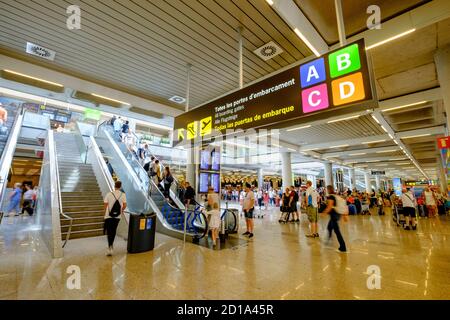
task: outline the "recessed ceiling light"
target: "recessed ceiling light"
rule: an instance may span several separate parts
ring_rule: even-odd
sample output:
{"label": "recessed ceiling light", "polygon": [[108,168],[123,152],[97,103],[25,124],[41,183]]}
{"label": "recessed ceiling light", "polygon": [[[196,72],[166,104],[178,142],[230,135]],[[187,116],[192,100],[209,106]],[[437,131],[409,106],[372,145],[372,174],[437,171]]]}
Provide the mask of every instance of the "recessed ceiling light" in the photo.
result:
{"label": "recessed ceiling light", "polygon": [[91,95],[96,97],[100,98],[114,102],[119,103],[121,104],[130,106],[130,104],[129,103],[114,99],[110,98],[100,95],[93,93],[91,93]]}
{"label": "recessed ceiling light", "polygon": [[363,142],[360,144],[371,144],[384,142],[387,140],[375,140],[377,141],[371,141]]}
{"label": "recessed ceiling light", "polygon": [[420,102],[404,105],[396,107],[385,109],[381,111],[384,112],[385,112],[399,109],[411,106],[419,105],[420,104],[426,103],[428,101],[420,101]]}
{"label": "recessed ceiling light", "polygon": [[286,131],[290,132],[291,131],[299,130],[309,128],[312,126],[310,125],[304,125],[306,126],[296,127],[298,128],[287,129]]}
{"label": "recessed ceiling light", "polygon": [[414,28],[412,29],[410,29],[402,33],[396,35],[387,39],[374,44],[370,46],[366,47],[366,50],[369,50],[373,48],[377,47],[386,43],[394,40],[404,36],[413,32],[417,29]]}
{"label": "recessed ceiling light", "polygon": [[64,87],[64,86],[58,83],[53,82],[45,80],[35,77],[34,77],[20,73],[6,69],[5,69],[2,71],[13,74],[30,79],[35,80],[49,84],[60,87]]}
{"label": "recessed ceiling light", "polygon": [[353,119],[360,117],[360,115],[355,115],[357,116],[353,116],[337,119],[328,121],[327,123],[329,124],[342,121]]}
{"label": "recessed ceiling light", "polygon": [[182,97],[178,96],[174,96],[168,99],[168,100],[176,103],[181,104],[186,102],[186,99]]}
{"label": "recessed ceiling light", "polygon": [[429,134],[425,134],[415,135],[411,136],[401,137],[401,139],[407,139],[421,137],[429,136],[432,134],[427,133]]}

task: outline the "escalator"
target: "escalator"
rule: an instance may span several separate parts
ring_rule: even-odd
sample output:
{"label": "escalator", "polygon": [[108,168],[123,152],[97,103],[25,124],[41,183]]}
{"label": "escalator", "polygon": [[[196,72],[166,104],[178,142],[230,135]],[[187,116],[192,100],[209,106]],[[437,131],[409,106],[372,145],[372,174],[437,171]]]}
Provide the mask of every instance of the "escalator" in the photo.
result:
{"label": "escalator", "polygon": [[160,188],[149,178],[148,174],[139,162],[134,152],[130,151],[114,132],[112,126],[104,123],[98,127],[97,136],[94,138],[97,144],[102,151],[104,157],[108,159],[115,173],[122,183],[122,186],[127,196],[128,207],[134,212],[140,213],[155,212],[157,216],[157,231],[180,239],[184,239],[184,231],[186,228],[186,238],[195,242],[202,238],[206,235],[208,230],[206,217],[198,207],[192,210],[187,210],[172,189],[169,198],[165,198]]}
{"label": "escalator", "polygon": [[4,106],[3,108],[7,110],[8,114],[7,121],[0,128],[0,200],[0,210],[3,206],[3,202],[5,194],[8,177],[13,158],[17,143],[18,137],[19,137],[23,121],[23,110],[16,107],[10,108]]}

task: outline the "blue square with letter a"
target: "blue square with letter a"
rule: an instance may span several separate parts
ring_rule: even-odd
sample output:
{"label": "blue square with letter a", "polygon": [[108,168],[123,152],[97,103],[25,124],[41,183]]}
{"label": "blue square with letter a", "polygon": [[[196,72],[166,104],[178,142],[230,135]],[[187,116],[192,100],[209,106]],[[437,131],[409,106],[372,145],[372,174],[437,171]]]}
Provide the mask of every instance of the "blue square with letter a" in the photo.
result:
{"label": "blue square with letter a", "polygon": [[319,58],[301,66],[300,66],[301,88],[305,88],[318,83],[322,82],[326,80],[326,73],[325,69],[324,58]]}

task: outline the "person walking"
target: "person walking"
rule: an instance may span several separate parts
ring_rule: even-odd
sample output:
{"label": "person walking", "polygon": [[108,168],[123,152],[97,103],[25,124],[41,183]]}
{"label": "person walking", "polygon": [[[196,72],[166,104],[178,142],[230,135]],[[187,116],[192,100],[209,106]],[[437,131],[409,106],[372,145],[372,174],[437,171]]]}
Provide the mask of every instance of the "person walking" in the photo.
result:
{"label": "person walking", "polygon": [[263,203],[263,192],[261,188],[259,190],[258,188],[257,195],[259,209],[261,212],[261,210]]}
{"label": "person walking", "polygon": [[304,207],[306,207],[308,219],[310,224],[310,233],[305,236],[313,238],[319,237],[318,228],[318,203],[319,195],[316,190],[314,190],[312,186],[312,182],[308,180],[306,184],[307,186],[306,193],[304,199]]}
{"label": "person walking", "polygon": [[402,190],[401,201],[402,201],[403,213],[405,217],[405,225],[404,229],[407,230],[416,230],[417,228],[416,215],[416,211],[417,201],[414,196],[410,188],[407,188]]}
{"label": "person walking", "polygon": [[121,216],[126,208],[127,204],[126,195],[121,191],[122,185],[121,181],[115,181],[115,190],[107,194],[104,200],[104,207],[105,211],[104,222],[104,231],[107,235],[108,245],[107,256],[112,256],[113,252],[113,246],[115,238],[118,225],[120,221]]}
{"label": "person walking", "polygon": [[9,198],[9,204],[7,208],[7,211],[9,215],[14,211],[15,216],[18,216],[20,211],[20,200],[21,202],[22,194],[21,183],[16,183],[15,182],[13,191],[10,193]]}
{"label": "person walking", "polygon": [[254,193],[251,189],[251,185],[247,182],[245,185],[245,197],[243,203],[243,210],[246,221],[246,226],[247,230],[243,235],[247,236],[251,239],[254,235],[253,233],[254,229],[253,212],[254,212],[255,198]]}
{"label": "person walking", "polygon": [[327,188],[328,197],[327,198],[327,205],[326,209],[321,213],[324,215],[329,214],[330,218],[327,228],[328,232],[329,240],[331,239],[333,230],[335,232],[339,245],[338,252],[344,253],[347,252],[347,248],[339,227],[339,221],[342,215],[345,222],[348,218],[348,208],[347,211],[347,215],[344,208],[347,208],[345,201],[337,195],[336,196],[334,188],[332,185],[328,185]]}
{"label": "person walking", "polygon": [[22,209],[21,213],[24,214],[24,212],[27,212],[28,216],[32,216],[34,212],[33,205],[33,199],[35,194],[34,191],[30,185],[26,184],[25,186],[26,192],[24,193],[23,200]]}

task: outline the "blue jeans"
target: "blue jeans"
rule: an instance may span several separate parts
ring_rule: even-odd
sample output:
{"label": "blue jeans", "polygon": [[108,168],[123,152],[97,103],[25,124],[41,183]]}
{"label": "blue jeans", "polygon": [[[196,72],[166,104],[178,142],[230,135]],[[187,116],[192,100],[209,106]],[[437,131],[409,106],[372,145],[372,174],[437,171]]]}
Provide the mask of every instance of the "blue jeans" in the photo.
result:
{"label": "blue jeans", "polygon": [[336,213],[332,213],[331,215],[330,213],[330,219],[327,227],[330,239],[332,236],[333,229],[336,235],[336,236],[339,243],[339,250],[342,251],[346,251],[346,245],[340,230],[338,222],[340,218],[340,215]]}
{"label": "blue jeans", "polygon": [[7,213],[9,213],[13,211],[13,210],[17,213],[21,212],[20,211],[20,200],[14,199],[12,199],[9,204],[7,209]]}

